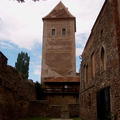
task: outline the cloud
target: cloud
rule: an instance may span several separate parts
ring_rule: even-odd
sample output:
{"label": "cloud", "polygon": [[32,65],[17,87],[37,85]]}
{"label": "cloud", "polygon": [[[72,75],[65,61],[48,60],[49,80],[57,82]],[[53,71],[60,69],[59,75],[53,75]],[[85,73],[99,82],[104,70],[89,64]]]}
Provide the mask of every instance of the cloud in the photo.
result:
{"label": "cloud", "polygon": [[41,75],[41,64],[39,63],[38,65],[38,62],[33,61],[31,62],[30,63],[30,68],[31,68],[29,72],[29,76],[30,74],[29,79],[33,79],[34,83],[36,81],[40,81]]}
{"label": "cloud", "polygon": [[38,75],[41,76],[41,65],[37,65],[36,67],[35,65],[35,69],[33,73],[34,75]]}
{"label": "cloud", "polygon": [[[43,26],[42,17],[46,16],[51,10],[51,9],[55,7],[55,5],[60,1],[58,0],[49,0],[44,2],[44,1],[35,2],[29,1],[29,0],[22,4],[19,3],[15,1],[11,1],[5,0],[1,2],[0,3],[0,12],[1,16],[0,21],[0,40],[7,39],[16,44],[20,47],[23,48],[32,49],[32,48],[38,41],[41,45],[42,40]],[[76,17],[77,25],[77,34],[84,33],[90,33],[90,31],[100,10],[105,0],[100,0],[102,1],[97,0],[93,0],[91,3],[91,0],[77,1],[69,0],[63,0],[63,2],[69,9],[72,14]],[[5,10],[3,9],[8,8]]]}
{"label": "cloud", "polygon": [[[30,4],[29,5],[25,4],[14,4],[13,0],[11,5],[9,0],[8,2],[7,0],[8,4],[5,3],[7,2],[2,2],[2,5],[0,3],[0,10],[1,15],[0,24],[1,28],[0,29],[0,40],[7,39],[12,42],[19,46],[19,47],[24,48],[31,49],[34,45],[37,42],[41,43],[42,41],[42,20],[40,20],[41,16],[40,18],[38,17],[39,15],[34,14],[29,14],[32,13],[32,8]],[[9,5],[8,9],[6,9],[6,12],[1,12],[4,11],[4,8],[2,7],[1,6],[5,6],[4,7],[8,6]],[[38,9],[36,9],[35,10],[33,6],[33,13]]]}
{"label": "cloud", "polygon": [[76,34],[76,46],[78,46],[82,48],[84,48],[85,45],[88,39],[90,33],[78,33],[80,34]]}
{"label": "cloud", "polygon": [[[24,48],[31,49],[35,44],[35,43],[39,42],[40,44],[42,40],[40,36],[41,36],[40,33],[37,33],[41,31],[36,31],[38,30],[34,28],[36,27],[31,28],[29,25],[24,25],[24,22],[23,24],[19,24],[19,22],[17,23],[7,22],[9,21],[5,19],[2,23],[3,23],[2,25],[2,29],[0,31],[0,40],[6,39],[10,39],[8,40],[22,48]],[[15,25],[16,23],[16,27]],[[10,25],[7,25],[8,24]]]}
{"label": "cloud", "polygon": [[[43,26],[42,17],[46,16],[55,6],[60,0],[48,0],[44,1],[34,2],[32,0],[28,0],[24,3],[21,4],[16,1],[12,0],[1,0],[0,3],[0,48],[6,49],[7,48],[11,49],[16,48],[19,48],[19,51],[24,50],[30,53],[31,60],[30,67],[30,77],[34,80],[40,80],[41,72],[41,56],[43,28]],[[82,52],[87,40],[90,33],[93,25],[104,2],[106,0],[92,0],[92,3],[91,0],[62,0],[62,1],[69,10],[76,18],[76,25],[77,29],[76,36],[76,54],[77,66],[79,66],[79,56]],[[10,58],[12,56],[11,52],[10,54]]]}
{"label": "cloud", "polygon": [[17,46],[9,41],[10,40],[0,40],[0,49],[13,49],[17,48]]}
{"label": "cloud", "polygon": [[85,45],[88,39],[89,35],[89,33],[79,33],[81,34],[77,34],[76,37],[76,57],[80,56],[82,53]]}
{"label": "cloud", "polygon": [[76,48],[76,57],[81,55],[83,50],[82,48]]}

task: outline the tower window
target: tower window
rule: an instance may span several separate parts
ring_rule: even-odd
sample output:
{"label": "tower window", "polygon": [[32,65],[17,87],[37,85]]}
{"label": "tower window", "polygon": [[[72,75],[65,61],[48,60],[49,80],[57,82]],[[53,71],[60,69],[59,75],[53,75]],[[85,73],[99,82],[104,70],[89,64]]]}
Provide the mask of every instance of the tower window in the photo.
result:
{"label": "tower window", "polygon": [[66,35],[66,29],[64,28],[62,28],[62,34],[63,36]]}
{"label": "tower window", "polygon": [[52,34],[51,32],[52,36],[55,36],[55,29],[52,29]]}

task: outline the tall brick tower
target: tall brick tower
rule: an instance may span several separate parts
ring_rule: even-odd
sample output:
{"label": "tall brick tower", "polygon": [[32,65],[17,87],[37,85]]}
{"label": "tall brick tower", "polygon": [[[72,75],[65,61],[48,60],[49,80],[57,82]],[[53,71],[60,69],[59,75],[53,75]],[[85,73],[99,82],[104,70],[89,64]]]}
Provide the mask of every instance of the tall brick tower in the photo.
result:
{"label": "tall brick tower", "polygon": [[45,78],[60,77],[66,77],[75,76],[76,72],[75,46],[75,41],[76,23],[75,18],[68,10],[63,4],[62,2],[59,2],[57,6],[46,16],[43,19],[43,40],[42,59],[42,74],[41,72],[42,79],[42,83],[43,83]]}

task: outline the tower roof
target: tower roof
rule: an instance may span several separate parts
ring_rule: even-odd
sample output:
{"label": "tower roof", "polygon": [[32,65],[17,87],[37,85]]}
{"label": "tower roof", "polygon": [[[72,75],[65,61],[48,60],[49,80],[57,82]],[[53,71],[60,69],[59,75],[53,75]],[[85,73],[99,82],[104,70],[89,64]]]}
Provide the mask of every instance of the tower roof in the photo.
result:
{"label": "tower roof", "polygon": [[68,7],[67,9],[62,2],[59,2],[55,8],[46,16],[42,19],[44,20],[45,19],[52,19],[61,18],[59,19],[64,18],[70,18],[75,19],[75,17],[68,11]]}

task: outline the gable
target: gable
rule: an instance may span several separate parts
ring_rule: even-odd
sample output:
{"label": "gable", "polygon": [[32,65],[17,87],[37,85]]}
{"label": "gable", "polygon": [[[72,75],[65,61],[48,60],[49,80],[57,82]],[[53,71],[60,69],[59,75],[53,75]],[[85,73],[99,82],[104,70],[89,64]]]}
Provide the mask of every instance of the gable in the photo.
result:
{"label": "gable", "polygon": [[68,7],[67,9],[62,2],[59,2],[57,6],[46,16],[42,19],[44,20],[45,19],[49,19],[62,18],[70,18],[75,19],[75,17],[68,11]]}

